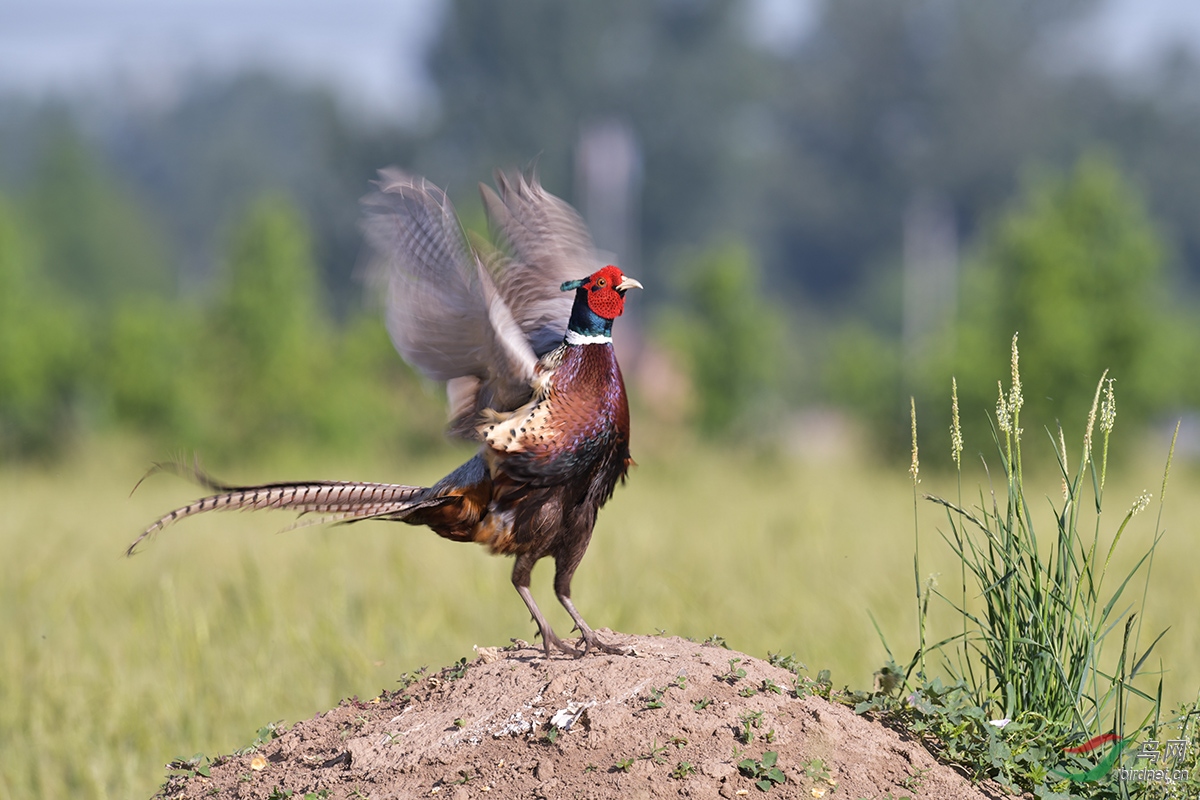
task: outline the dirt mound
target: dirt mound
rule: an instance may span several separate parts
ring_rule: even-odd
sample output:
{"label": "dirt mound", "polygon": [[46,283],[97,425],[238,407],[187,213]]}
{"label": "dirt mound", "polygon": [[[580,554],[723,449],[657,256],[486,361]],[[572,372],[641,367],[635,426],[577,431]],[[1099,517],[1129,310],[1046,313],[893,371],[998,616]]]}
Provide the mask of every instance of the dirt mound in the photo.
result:
{"label": "dirt mound", "polygon": [[481,648],[473,664],[461,663],[368,702],[346,701],[249,752],[217,759],[207,775],[175,775],[162,790],[166,798],[303,798],[309,793],[326,798],[630,798],[759,796],[758,782],[773,797],[923,798],[963,800],[1000,797],[996,788],[974,785],[952,769],[936,762],[921,744],[816,696],[795,697],[792,672],[722,647],[673,638],[624,636],[605,631],[606,640],[631,649],[633,656],[544,657],[539,647],[519,642],[509,649]]}

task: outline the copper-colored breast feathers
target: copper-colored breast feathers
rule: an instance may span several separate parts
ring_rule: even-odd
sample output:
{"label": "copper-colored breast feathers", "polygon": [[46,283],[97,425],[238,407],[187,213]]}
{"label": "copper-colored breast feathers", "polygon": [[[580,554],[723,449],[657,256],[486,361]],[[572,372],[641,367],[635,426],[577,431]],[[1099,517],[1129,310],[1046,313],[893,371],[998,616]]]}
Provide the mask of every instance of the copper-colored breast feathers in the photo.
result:
{"label": "copper-colored breast feathers", "polygon": [[535,396],[528,404],[508,414],[494,414],[478,430],[487,448],[486,457],[493,472],[503,472],[515,478],[543,485],[574,476],[583,484],[591,483],[597,470],[613,472],[611,484],[624,475],[629,444],[629,410],[622,379],[611,345],[586,345],[566,348],[546,358],[559,363],[546,373]]}

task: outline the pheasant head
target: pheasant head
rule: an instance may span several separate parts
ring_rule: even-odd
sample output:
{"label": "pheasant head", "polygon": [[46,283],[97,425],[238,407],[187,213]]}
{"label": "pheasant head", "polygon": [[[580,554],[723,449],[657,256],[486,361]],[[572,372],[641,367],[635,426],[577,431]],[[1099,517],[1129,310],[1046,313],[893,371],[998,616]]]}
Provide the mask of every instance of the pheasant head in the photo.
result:
{"label": "pheasant head", "polygon": [[564,282],[561,287],[562,292],[575,290],[576,294],[568,325],[567,342],[573,344],[610,342],[612,321],[623,313],[625,293],[631,288],[644,288],[638,281],[624,275],[618,267],[609,264],[586,278]]}

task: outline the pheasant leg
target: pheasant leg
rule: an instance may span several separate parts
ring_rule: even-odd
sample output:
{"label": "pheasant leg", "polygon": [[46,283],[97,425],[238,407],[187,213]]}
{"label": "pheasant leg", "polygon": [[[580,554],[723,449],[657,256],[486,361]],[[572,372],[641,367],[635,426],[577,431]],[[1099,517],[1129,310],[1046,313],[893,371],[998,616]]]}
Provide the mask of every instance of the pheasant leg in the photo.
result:
{"label": "pheasant leg", "polygon": [[549,658],[551,645],[563,652],[576,657],[582,656],[584,651],[577,650],[566,643],[559,638],[545,619],[532,596],[528,586],[516,585],[517,590],[530,612],[539,629],[546,657]]}
{"label": "pheasant leg", "polygon": [[569,596],[559,593],[558,598],[560,602],[569,613],[581,635],[582,649],[578,654],[581,656],[593,648],[609,654],[618,655],[626,655],[627,653],[624,649],[607,644],[600,639],[587,624],[575,607]]}
{"label": "pheasant leg", "polygon": [[527,554],[517,555],[512,574],[512,582],[531,614],[533,620],[537,625],[543,641],[543,645],[546,656],[550,656],[551,645],[565,653],[577,657],[583,654],[561,640],[554,632],[550,625],[543,615],[533,597],[529,588],[532,570],[536,560]]}

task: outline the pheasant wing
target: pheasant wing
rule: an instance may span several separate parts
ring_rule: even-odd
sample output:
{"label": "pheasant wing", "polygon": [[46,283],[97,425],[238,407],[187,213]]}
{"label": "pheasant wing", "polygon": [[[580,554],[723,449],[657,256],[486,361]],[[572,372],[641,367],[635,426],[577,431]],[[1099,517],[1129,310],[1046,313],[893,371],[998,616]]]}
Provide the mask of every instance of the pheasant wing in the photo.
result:
{"label": "pheasant wing", "polygon": [[452,432],[471,438],[471,422],[481,406],[513,408],[528,400],[536,357],[505,299],[478,257],[466,241],[450,201],[442,190],[420,178],[391,169],[381,171],[377,190],[364,198],[363,230],[373,254],[372,273],[382,282],[386,298],[386,323],[394,345],[405,359],[432,380],[451,382]]}
{"label": "pheasant wing", "polygon": [[574,295],[560,290],[561,283],[587,276],[603,265],[582,218],[569,204],[545,191],[535,176],[496,172],[497,192],[481,184],[480,189],[494,236],[507,247],[509,258],[498,271],[498,287],[516,322],[539,357],[560,344],[565,333]]}

